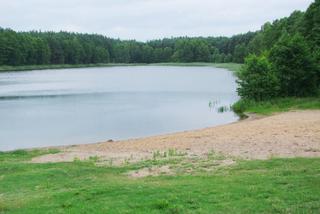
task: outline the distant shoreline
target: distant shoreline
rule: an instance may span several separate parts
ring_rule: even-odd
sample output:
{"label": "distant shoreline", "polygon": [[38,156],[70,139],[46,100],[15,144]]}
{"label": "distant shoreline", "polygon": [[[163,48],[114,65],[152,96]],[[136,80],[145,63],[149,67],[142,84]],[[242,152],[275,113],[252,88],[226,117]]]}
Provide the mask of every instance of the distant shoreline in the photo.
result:
{"label": "distant shoreline", "polygon": [[70,64],[48,65],[34,65],[12,66],[0,66],[0,72],[21,71],[41,70],[58,69],[84,68],[105,67],[126,66],[204,66],[220,68],[224,68],[234,72],[238,72],[240,70],[241,64],[233,63],[207,63],[203,62],[181,63],[175,63],[172,62],[168,63],[153,63],[149,64],[143,63],[108,63],[86,64]]}

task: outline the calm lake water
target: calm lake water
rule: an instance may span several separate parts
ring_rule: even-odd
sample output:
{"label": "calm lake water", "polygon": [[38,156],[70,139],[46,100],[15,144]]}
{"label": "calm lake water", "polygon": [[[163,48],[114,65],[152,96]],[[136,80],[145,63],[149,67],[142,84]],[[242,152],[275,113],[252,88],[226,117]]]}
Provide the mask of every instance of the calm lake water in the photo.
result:
{"label": "calm lake water", "polygon": [[235,77],[228,70],[208,67],[134,66],[127,67],[89,68],[0,73],[0,151],[25,148],[74,144],[93,143],[110,139],[116,140],[148,136],[207,127],[229,123],[238,120],[237,115],[229,111],[222,113],[217,112],[220,106],[229,106],[237,100]]}

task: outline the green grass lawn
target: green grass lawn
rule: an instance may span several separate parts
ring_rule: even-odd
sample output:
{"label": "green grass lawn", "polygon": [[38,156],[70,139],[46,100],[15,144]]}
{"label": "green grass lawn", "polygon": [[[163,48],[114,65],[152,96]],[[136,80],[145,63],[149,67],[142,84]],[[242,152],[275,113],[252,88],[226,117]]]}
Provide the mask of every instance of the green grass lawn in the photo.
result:
{"label": "green grass lawn", "polygon": [[292,110],[308,110],[320,109],[320,97],[310,97],[308,98],[282,98],[274,99],[269,101],[265,101],[257,102],[253,101],[241,100],[234,104],[233,106],[233,110],[238,113],[248,112],[252,113],[256,113],[260,114],[269,115],[275,112],[284,112]]}
{"label": "green grass lawn", "polygon": [[[131,170],[146,166],[151,163],[128,164],[122,167],[96,166],[94,157],[91,161],[82,162],[78,161],[70,163],[33,164],[25,162],[32,157],[44,153],[39,151],[28,152],[24,151],[6,153],[0,153],[0,213],[84,213],[320,213],[320,158],[313,158],[275,159],[264,161],[239,161],[233,166],[219,168],[211,172],[200,172],[192,175],[183,173],[175,176],[163,176],[134,179],[128,177],[125,173]],[[53,153],[58,151],[49,151]]]}

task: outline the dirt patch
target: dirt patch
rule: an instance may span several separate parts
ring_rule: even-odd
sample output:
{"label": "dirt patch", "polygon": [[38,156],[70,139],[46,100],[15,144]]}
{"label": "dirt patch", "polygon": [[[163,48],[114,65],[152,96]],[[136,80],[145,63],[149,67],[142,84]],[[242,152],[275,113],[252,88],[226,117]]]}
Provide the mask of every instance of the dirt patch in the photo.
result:
{"label": "dirt patch", "polygon": [[169,175],[173,175],[173,173],[169,166],[165,165],[167,166],[154,167],[138,169],[138,170],[131,171],[128,173],[126,174],[130,177],[135,178],[139,178],[151,176]]}
{"label": "dirt patch", "polygon": [[230,124],[211,128],[152,137],[122,141],[106,142],[96,144],[58,147],[63,152],[56,154],[45,155],[35,158],[31,161],[36,163],[53,162],[61,162],[72,161],[76,158],[83,160],[88,159],[93,156],[97,156],[102,160],[108,161],[112,160],[115,165],[127,162],[136,162],[147,159],[153,158],[155,151],[159,152],[163,152],[174,149],[180,153],[199,157],[204,156],[210,151],[214,151],[222,154],[227,157],[235,157],[245,159],[267,159],[273,157],[320,157],[320,110],[309,111],[295,111],[277,114],[272,116],[254,119],[245,120]]}
{"label": "dirt patch", "polygon": [[[220,158],[216,160],[217,156],[210,156],[204,157],[191,157],[187,156],[179,157],[170,157],[165,159],[161,159],[153,160],[154,164],[150,167],[143,167],[126,173],[129,177],[134,178],[139,178],[151,176],[157,176],[164,175],[168,176],[175,175],[194,174],[206,172],[213,172],[219,168],[228,166],[232,165],[236,163],[236,161],[228,158],[222,159]],[[160,163],[166,160],[166,164],[162,165],[157,165],[157,160],[159,164]]]}

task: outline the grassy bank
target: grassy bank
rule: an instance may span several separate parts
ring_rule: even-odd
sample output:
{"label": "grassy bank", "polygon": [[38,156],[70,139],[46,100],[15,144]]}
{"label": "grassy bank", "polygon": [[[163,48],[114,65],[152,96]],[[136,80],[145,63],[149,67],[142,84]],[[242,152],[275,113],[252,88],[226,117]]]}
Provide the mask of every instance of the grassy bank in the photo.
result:
{"label": "grassy bank", "polygon": [[131,66],[148,65],[169,66],[210,66],[229,69],[229,70],[234,71],[238,71],[241,65],[240,64],[230,63],[223,63],[219,64],[211,63],[166,63],[144,64],[132,64],[110,63],[100,63],[98,64],[84,64],[74,65],[70,64],[52,65],[37,65],[15,66],[0,66],[0,72],[9,71],[20,71],[37,70],[54,69],[75,68],[99,67],[103,67],[122,66]]}
{"label": "grassy bank", "polygon": [[242,113],[246,112],[262,114],[267,115],[277,112],[283,112],[293,110],[301,110],[320,109],[320,97],[311,97],[307,98],[282,98],[274,99],[269,101],[265,101],[257,102],[249,100],[241,100],[234,104],[233,106],[233,110],[238,113]]}
{"label": "grassy bank", "polygon": [[224,68],[234,72],[239,72],[242,65],[243,64],[231,63],[210,63],[198,62],[194,62],[192,63],[159,63],[151,64],[149,65],[167,66],[206,66],[220,68]]}
{"label": "grassy bank", "polygon": [[[102,166],[96,166],[98,158],[93,158],[89,161],[83,162],[40,164],[26,163],[30,158],[43,153],[38,151],[29,152],[24,151],[0,153],[0,213],[121,213],[255,213],[319,213],[320,209],[320,158],[310,159],[297,158],[291,159],[274,159],[266,161],[240,161],[232,166],[220,168],[211,172],[185,173],[178,174],[174,176],[164,176],[140,178],[130,178],[125,174],[129,171],[152,165],[163,164],[165,162],[156,160],[134,164],[128,164],[122,167]],[[170,161],[179,163],[179,158]]]}
{"label": "grassy bank", "polygon": [[0,72],[9,71],[19,71],[38,70],[56,69],[75,68],[80,68],[99,67],[103,67],[122,66],[128,66],[147,65],[145,64],[139,64],[111,63],[99,63],[97,64],[69,64],[49,65],[35,65],[15,66],[0,66]]}

